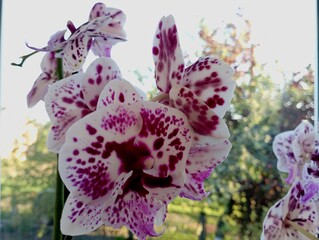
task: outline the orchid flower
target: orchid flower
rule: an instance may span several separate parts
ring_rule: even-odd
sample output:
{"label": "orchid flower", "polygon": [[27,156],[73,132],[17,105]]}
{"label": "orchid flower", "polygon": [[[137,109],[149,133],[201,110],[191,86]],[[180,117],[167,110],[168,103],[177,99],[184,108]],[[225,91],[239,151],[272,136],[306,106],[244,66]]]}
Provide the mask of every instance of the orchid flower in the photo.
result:
{"label": "orchid flower", "polygon": [[[171,16],[161,18],[155,34],[152,51],[155,67],[155,74],[156,84],[163,97],[159,97],[159,102],[165,103],[185,113],[194,132],[194,140],[187,163],[187,181],[181,194],[181,196],[193,199],[199,200],[207,195],[204,189],[204,180],[209,177],[214,167],[225,159],[230,151],[231,145],[228,139],[230,135],[227,125],[222,118],[229,107],[234,91],[236,83],[232,80],[233,70],[225,63],[214,57],[203,57],[185,69],[185,66],[182,51],[180,45],[177,28],[173,16]],[[165,98],[169,98],[168,102]]]}
{"label": "orchid flower", "polygon": [[72,22],[70,20],[67,25],[71,32],[71,35],[66,41],[64,37],[66,30],[59,31],[53,35],[51,37],[46,47],[42,48],[29,47],[37,51],[43,51],[47,52],[44,57],[41,64],[42,72],[35,82],[27,97],[27,103],[28,107],[32,107],[45,97],[44,96],[47,92],[48,86],[59,80],[56,73],[57,69],[57,58],[63,58],[63,70],[66,76],[81,69],[90,48],[91,47],[93,53],[100,57],[110,57],[111,47],[120,41],[124,41],[126,37],[123,27],[126,18],[124,14],[121,10],[113,8],[108,8],[102,3],[95,4],[90,13],[89,21],[76,29]]}
{"label": "orchid flower", "polygon": [[63,71],[70,74],[81,69],[84,63],[93,40],[93,51],[96,55],[110,57],[110,48],[118,42],[125,41],[126,35],[123,29],[124,24],[126,19],[125,15],[121,10],[113,8],[106,8],[103,3],[97,3],[91,10],[89,21],[77,28],[76,28],[70,20],[67,25],[71,33],[70,37],[66,40],[63,38],[65,31],[59,31],[58,34],[53,35],[49,41],[47,46],[42,48],[29,47],[37,51],[54,52],[58,52],[56,57],[60,57],[63,58]]}
{"label": "orchid flower", "polygon": [[106,85],[99,97],[96,111],[79,120],[70,127],[66,135],[66,140],[59,152],[59,170],[62,178],[70,193],[65,205],[62,216],[61,227],[63,233],[71,236],[84,234],[92,231],[104,224],[116,228],[126,225],[139,239],[145,240],[148,235],[157,237],[160,233],[155,231],[154,224],[161,225],[165,219],[168,204],[180,193],[185,183],[185,167],[188,154],[192,141],[192,132],[186,117],[182,112],[159,103],[143,101],[136,90],[125,80],[113,80]]}
{"label": "orchid flower", "polygon": [[289,174],[286,180],[287,184],[292,184],[295,180],[301,178],[302,172],[303,167],[305,163],[310,161],[315,148],[315,135],[313,126],[307,121],[302,121],[297,127],[294,131],[289,131],[278,134],[275,138],[273,142],[273,149],[274,153],[278,160],[277,165],[278,170]]}
{"label": "orchid flower", "polygon": [[302,239],[306,240],[311,239],[316,239],[316,235],[318,228],[319,215],[318,209],[314,201],[309,201],[305,203],[302,203],[301,200],[304,195],[304,190],[303,186],[301,182],[296,182],[291,188],[287,195],[270,208],[264,220],[263,227],[263,231],[261,235],[261,240],[279,240]]}
{"label": "orchid flower", "polygon": [[52,123],[52,127],[48,137],[47,145],[49,150],[57,153],[64,142],[66,132],[71,125],[78,120],[91,112],[95,111],[100,94],[106,84],[111,80],[121,78],[121,73],[116,63],[110,58],[100,57],[90,64],[85,73],[81,72],[77,73],[57,82],[50,86],[48,92],[45,97],[45,103],[46,109]]}
{"label": "orchid flower", "polygon": [[123,29],[126,18],[122,11],[118,9],[114,8],[108,8],[102,3],[96,3],[92,9],[90,13],[89,20],[91,21],[102,16],[107,16],[112,18],[113,22],[109,24],[110,30],[113,30],[113,34],[118,38],[104,37],[94,37],[92,40],[91,49],[94,54],[100,57],[103,56],[110,57],[111,47],[121,40],[123,40],[127,37]]}
{"label": "orchid flower", "polygon": [[157,88],[163,93],[169,94],[170,90],[177,85],[188,88],[204,103],[220,117],[222,117],[228,109],[232,98],[236,83],[232,79],[233,69],[228,65],[214,57],[202,57],[185,69],[184,60],[180,46],[178,34],[175,22],[173,16],[170,15],[161,19],[155,34],[152,51],[155,64],[155,76]]}

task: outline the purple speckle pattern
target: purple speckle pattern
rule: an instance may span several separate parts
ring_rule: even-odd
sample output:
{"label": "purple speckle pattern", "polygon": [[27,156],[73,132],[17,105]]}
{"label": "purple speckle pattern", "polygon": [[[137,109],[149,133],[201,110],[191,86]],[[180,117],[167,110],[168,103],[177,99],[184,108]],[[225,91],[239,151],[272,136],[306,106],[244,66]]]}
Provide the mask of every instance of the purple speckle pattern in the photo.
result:
{"label": "purple speckle pattern", "polygon": [[66,130],[76,121],[90,113],[96,109],[99,96],[104,87],[108,82],[121,77],[119,70],[115,62],[111,59],[101,57],[92,62],[85,73],[80,72],[57,82],[50,87],[45,99],[46,109],[53,125],[49,134],[47,144],[49,149],[54,152],[58,152],[64,142]]}
{"label": "purple speckle pattern", "polygon": [[84,100],[82,92],[82,82],[84,75],[83,73],[78,73],[62,80],[61,80],[50,86],[49,90],[45,98],[45,104],[47,112],[51,120],[52,124],[51,130],[48,137],[47,144],[50,151],[57,152],[60,148],[64,142],[66,132],[71,125],[79,119],[91,112]]}
{"label": "purple speckle pattern", "polygon": [[101,19],[105,18],[105,22],[100,25],[99,33],[94,35],[96,36],[93,39],[91,49],[94,54],[101,57],[101,56],[110,57],[110,51],[112,46],[118,42],[125,40],[126,36],[125,32],[123,30],[124,24],[126,20],[126,16],[121,10],[114,8],[110,8],[106,7],[103,3],[96,3],[92,9],[89,18],[90,22],[95,19]]}
{"label": "purple speckle pattern", "polygon": [[235,89],[236,83],[232,78],[234,72],[232,68],[225,63],[214,57],[200,57],[197,61],[186,68],[181,84],[186,87],[190,89],[217,114],[222,118],[228,109]]}
{"label": "purple speckle pattern", "polygon": [[173,83],[178,83],[182,80],[184,69],[184,61],[179,41],[177,29],[173,16],[170,15],[161,19],[155,34],[152,52],[155,65],[155,74],[156,84],[159,90],[164,93],[168,93]]}
{"label": "purple speckle pattern", "polygon": [[107,8],[104,6],[105,10],[100,12],[101,16],[97,17],[99,5],[91,10],[89,21],[76,28],[70,20],[67,25],[71,33],[69,38],[65,40],[64,35],[65,31],[59,31],[50,38],[46,47],[40,48],[33,47],[28,45],[29,48],[39,51],[52,52],[60,51],[57,55],[63,59],[63,69],[66,74],[71,74],[80,70],[84,64],[88,51],[91,47],[94,53],[99,56],[110,57],[110,50],[113,45],[126,39],[126,34],[123,28],[126,18],[125,14],[121,10],[113,8]]}
{"label": "purple speckle pattern", "polygon": [[121,73],[116,63],[110,58],[100,57],[93,62],[88,68],[85,73],[85,78],[82,85],[83,93],[85,99],[88,104],[88,106],[93,112],[96,108],[97,104],[100,94],[104,88],[104,86],[112,80],[121,78]]}
{"label": "purple speckle pattern", "polygon": [[138,102],[142,101],[142,99],[131,84],[127,81],[123,79],[119,80],[119,79],[112,81],[104,87],[104,88],[100,95],[99,100],[97,107],[98,108],[103,108],[113,103],[125,103],[129,105],[138,103]]}
{"label": "purple speckle pattern", "polygon": [[277,158],[277,166],[278,170],[289,174],[286,180],[287,184],[292,184],[296,178],[301,177],[304,164],[310,159],[315,149],[315,135],[313,126],[307,121],[303,121],[298,125],[294,131],[289,131],[278,134],[275,138],[273,142],[273,149],[274,153]]}
{"label": "purple speckle pattern", "polygon": [[[78,231],[71,232],[67,229],[81,229],[80,231],[90,232],[102,224],[106,224],[115,227],[126,226],[140,239],[146,239],[146,235],[155,236],[159,234],[154,229],[154,222],[164,222],[166,211],[166,205],[179,195],[186,181],[185,168],[187,157],[192,141],[192,133],[186,117],[182,112],[158,103],[138,101],[134,98],[133,89],[128,89],[130,100],[123,99],[124,91],[122,87],[116,87],[115,85],[125,86],[129,83],[116,80],[109,83],[114,85],[113,92],[108,90],[109,96],[115,95],[114,101],[107,104],[99,103],[96,111],[79,120],[70,127],[67,133],[65,143],[60,150],[59,169],[62,178],[71,193],[71,200],[66,201],[69,206],[64,209],[63,221],[65,232],[72,235]],[[97,214],[92,222],[83,212],[91,211]],[[107,95],[99,101],[108,99]],[[89,211],[85,206],[90,205]],[[130,104],[135,100],[135,104]]]}
{"label": "purple speckle pattern", "polygon": [[208,178],[215,166],[223,161],[227,156],[230,150],[231,145],[228,139],[230,135],[228,128],[225,122],[222,118],[229,107],[234,91],[236,84],[232,78],[234,71],[225,63],[214,57],[201,57],[194,63],[187,67],[185,67],[182,53],[179,41],[177,28],[173,16],[171,16],[161,18],[154,37],[153,44],[152,53],[155,65],[155,78],[157,87],[161,93],[169,93],[168,98],[159,102],[179,110],[184,113],[187,117],[193,133],[193,140],[191,150],[189,153],[185,171],[186,175],[186,182],[180,196],[195,200],[202,200],[207,194],[204,188],[204,180]]}
{"label": "purple speckle pattern", "polygon": [[213,143],[220,142],[226,139],[230,136],[228,128],[225,122],[212,110],[195,94],[188,88],[177,85],[171,89],[170,93],[169,93],[172,106],[177,109],[183,112],[188,118],[189,122],[192,127],[194,131],[194,144],[203,146],[206,145],[210,145]]}
{"label": "purple speckle pattern", "polygon": [[185,169],[187,178],[184,186],[179,196],[194,200],[201,200],[209,194],[205,190],[204,186],[204,182],[211,174],[214,168],[221,163],[226,159],[229,153],[231,148],[231,144],[229,140],[222,141],[223,142],[208,146],[202,147],[191,147],[189,153],[188,158]]}
{"label": "purple speckle pattern", "polygon": [[309,201],[303,204],[301,202],[301,198],[304,194],[302,183],[296,182],[291,188],[287,195],[270,208],[264,220],[263,227],[263,231],[261,235],[261,239],[264,240],[270,239],[274,240],[291,239],[308,239],[300,232],[295,229],[289,222],[292,222],[298,225],[306,231],[314,236],[316,235],[317,231],[317,224],[319,220],[319,215],[316,205],[314,201]]}
{"label": "purple speckle pattern", "polygon": [[67,44],[66,45],[63,50],[63,71],[68,73],[72,73],[82,68],[88,53],[88,46],[90,39],[88,35],[84,33],[80,33],[76,38],[70,39],[69,39]]}

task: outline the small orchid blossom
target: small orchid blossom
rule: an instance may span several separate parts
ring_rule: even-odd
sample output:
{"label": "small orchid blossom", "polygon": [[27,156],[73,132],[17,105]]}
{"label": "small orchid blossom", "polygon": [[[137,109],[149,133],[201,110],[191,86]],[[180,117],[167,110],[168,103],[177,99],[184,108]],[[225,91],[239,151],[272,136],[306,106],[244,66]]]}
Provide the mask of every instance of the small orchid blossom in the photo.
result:
{"label": "small orchid blossom", "polygon": [[155,75],[157,87],[163,94],[168,94],[170,101],[170,105],[184,112],[188,117],[191,125],[194,129],[195,135],[195,145],[208,145],[217,142],[221,142],[229,137],[229,132],[227,127],[222,118],[229,107],[236,83],[231,78],[233,74],[233,70],[228,65],[213,57],[205,57],[200,59],[185,69],[183,56],[180,46],[176,24],[172,15],[161,19],[155,34],[152,52],[155,64]]}
{"label": "small orchid blossom", "polygon": [[177,28],[173,16],[171,16],[161,18],[155,34],[152,52],[155,65],[155,74],[156,84],[162,95],[168,97],[169,101],[161,99],[160,101],[185,113],[194,132],[194,141],[189,156],[186,169],[187,175],[187,181],[181,194],[181,196],[193,199],[199,200],[207,195],[204,189],[203,185],[204,180],[209,177],[214,167],[225,159],[230,151],[231,145],[228,139],[230,135],[227,125],[222,118],[229,107],[234,91],[236,83],[232,79],[233,71],[228,65],[214,57],[203,57],[185,69],[185,66],[182,51],[180,45]]}
{"label": "small orchid blossom", "polygon": [[70,37],[66,40],[64,38],[65,31],[59,31],[57,34],[53,35],[49,41],[47,46],[42,48],[29,47],[37,51],[54,52],[58,52],[56,57],[63,57],[63,70],[67,73],[72,73],[81,69],[84,63],[93,40],[93,51],[96,55],[109,57],[111,47],[118,42],[125,41],[126,35],[123,29],[124,24],[126,19],[125,15],[121,10],[113,8],[106,8],[103,3],[97,3],[92,9],[90,15],[90,20],[78,28],[76,28],[70,20],[67,25],[71,33]]}
{"label": "small orchid blossom", "polygon": [[95,111],[76,122],[68,129],[65,142],[59,152],[59,170],[62,178],[70,193],[65,205],[62,216],[61,228],[63,233],[69,235],[79,235],[91,232],[103,224],[117,228],[125,225],[140,239],[145,240],[147,235],[156,236],[160,234],[155,231],[154,224],[162,224],[166,216],[167,206],[175,197],[179,195],[185,182],[185,168],[187,157],[192,141],[192,132],[186,117],[182,112],[159,103],[143,101],[134,88],[124,80],[113,80],[105,86],[101,94]]}
{"label": "small orchid blossom", "polygon": [[57,66],[57,62],[53,52],[49,52],[44,55],[44,56],[41,63],[41,68],[42,72],[36,80],[27,96],[27,104],[29,108],[30,108],[37,104],[39,101],[44,99],[44,97],[48,90],[48,86],[58,80],[58,77],[56,72]]}
{"label": "small orchid blossom", "polygon": [[49,150],[57,153],[64,142],[66,132],[73,123],[91,112],[95,111],[100,94],[107,83],[111,80],[121,78],[121,73],[116,63],[110,58],[101,57],[95,60],[87,69],[85,73],[81,72],[77,73],[55,83],[49,87],[49,91],[45,97],[45,103],[46,109],[52,123],[52,127],[48,137],[47,145]]}
{"label": "small orchid blossom", "polygon": [[263,227],[263,231],[261,235],[261,240],[279,240],[302,239],[306,240],[311,239],[315,239],[318,228],[319,214],[318,209],[314,201],[309,201],[303,204],[301,200],[304,195],[304,190],[303,186],[301,182],[296,182],[291,188],[287,195],[270,208],[264,220]]}
{"label": "small orchid blossom", "polygon": [[168,94],[172,87],[178,85],[189,88],[194,93],[211,109],[213,109],[222,118],[229,106],[236,84],[232,79],[233,69],[228,65],[214,57],[202,57],[185,69],[183,56],[181,51],[177,29],[173,16],[170,15],[161,19],[155,34],[152,53],[155,64],[155,76],[158,89],[163,93],[167,93]]}
{"label": "small orchid blossom", "polygon": [[123,13],[123,12],[118,9],[114,8],[108,8],[102,3],[96,3],[92,9],[89,18],[90,22],[91,21],[102,16],[107,16],[112,18],[114,22],[109,24],[111,28],[110,29],[114,28],[114,35],[119,37],[118,38],[102,37],[97,37],[93,38],[91,48],[92,52],[96,55],[100,57],[102,56],[109,57],[110,57],[110,53],[111,49],[112,46],[119,42],[120,37],[123,41],[126,37],[126,35],[123,31],[124,24],[126,19],[124,14]]}
{"label": "small orchid blossom", "polygon": [[277,165],[278,170],[289,174],[286,180],[287,184],[292,184],[296,178],[301,178],[302,172],[303,167],[305,163],[310,161],[315,148],[315,135],[313,126],[307,121],[302,121],[297,127],[294,131],[289,131],[278,134],[275,138],[273,142],[273,149],[274,153],[278,160]]}

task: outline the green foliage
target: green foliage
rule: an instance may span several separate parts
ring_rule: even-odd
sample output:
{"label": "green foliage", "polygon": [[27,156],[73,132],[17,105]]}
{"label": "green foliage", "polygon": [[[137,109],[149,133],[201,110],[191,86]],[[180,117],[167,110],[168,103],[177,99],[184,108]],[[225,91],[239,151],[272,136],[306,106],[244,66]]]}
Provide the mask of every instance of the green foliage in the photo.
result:
{"label": "green foliage", "polygon": [[[206,27],[202,26],[200,34],[205,43],[203,54],[210,55],[216,55],[236,69],[234,78],[237,82],[237,86],[230,111],[225,118],[230,130],[233,147],[227,159],[217,167],[207,182],[207,186],[212,193],[210,198],[226,208],[219,220],[217,234],[232,238],[240,233],[241,239],[257,239],[261,232],[263,218],[271,205],[282,197],[286,191],[282,177],[276,169],[277,161],[273,153],[272,144],[274,137],[279,133],[288,129],[294,129],[302,119],[311,119],[313,115],[313,74],[310,66],[308,66],[306,76],[296,75],[293,80],[285,79],[286,83],[283,88],[276,86],[277,79],[272,79],[265,73],[263,65],[258,63],[254,53],[255,49],[258,45],[250,42],[250,23],[245,21],[246,27],[240,32],[234,24],[226,24],[224,29],[219,29],[210,34]],[[217,35],[224,35],[224,41],[215,41]]]}
{"label": "green foliage", "polygon": [[22,144],[17,142],[10,158],[2,160],[2,170],[4,174],[2,176],[2,201],[1,206],[3,215],[2,220],[4,223],[4,231],[13,231],[17,232],[22,236],[26,236],[37,231],[38,239],[45,235],[52,222],[54,203],[55,170],[56,168],[56,155],[49,152],[46,147],[46,140],[49,129],[49,124],[43,126],[35,122],[28,122],[38,129],[37,140],[29,146],[26,152],[21,154],[25,159],[21,159],[21,155],[17,153]]}

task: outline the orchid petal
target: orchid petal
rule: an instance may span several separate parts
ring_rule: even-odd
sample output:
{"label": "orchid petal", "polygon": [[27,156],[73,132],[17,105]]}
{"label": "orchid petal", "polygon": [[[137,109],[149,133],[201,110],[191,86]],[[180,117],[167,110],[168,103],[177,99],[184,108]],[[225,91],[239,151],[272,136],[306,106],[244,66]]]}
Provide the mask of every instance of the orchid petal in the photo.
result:
{"label": "orchid petal", "polygon": [[153,43],[153,48],[152,52],[155,65],[155,77],[157,86],[160,91],[164,93],[168,93],[171,87],[171,84],[178,84],[182,80],[184,69],[184,61],[179,41],[178,34],[174,19],[172,15],[167,16],[169,17],[163,17],[160,22],[156,31]]}
{"label": "orchid petal", "polygon": [[50,87],[45,97],[45,104],[47,113],[53,124],[48,140],[47,144],[49,149],[54,152],[58,151],[64,141],[65,134],[68,129],[74,122],[87,114],[91,112],[86,105],[84,101],[81,87],[84,74],[82,73],[78,73],[59,81],[52,85]]}
{"label": "orchid petal", "polygon": [[293,152],[297,162],[303,162],[306,160],[310,159],[310,154],[314,153],[315,147],[315,137],[314,128],[310,122],[306,121],[302,121],[297,127],[294,132],[294,140],[292,143]]}
{"label": "orchid petal", "polygon": [[293,150],[291,145],[293,140],[293,131],[289,131],[278,134],[274,139],[273,144],[273,150],[276,157],[278,161],[277,162],[277,169],[280,171],[285,172],[289,172],[289,167],[296,162],[294,156]]}
{"label": "orchid petal", "polygon": [[208,178],[215,167],[219,164],[225,160],[229,153],[231,148],[231,144],[227,139],[223,142],[215,145],[200,147],[192,147],[188,156],[188,159],[186,163],[186,181],[181,193],[180,196],[194,200],[201,200],[208,195],[204,188],[204,180]]}
{"label": "orchid petal", "polygon": [[121,80],[115,79],[107,84],[104,88],[100,95],[97,106],[97,109],[105,107],[113,103],[125,103],[129,105],[136,102],[141,102],[142,100],[138,93],[130,83],[125,80]]}
{"label": "orchid petal", "polygon": [[160,218],[159,222],[164,220],[166,216],[166,205],[160,201],[156,199],[150,195],[143,197],[138,194],[133,192],[129,192],[122,198],[118,198],[114,203],[112,202],[105,205],[105,222],[111,223],[109,224],[114,227],[119,227],[125,224],[140,240],[146,240],[147,235],[154,236],[152,237],[159,236],[162,232],[158,232],[154,229],[154,225]]}
{"label": "orchid petal", "polygon": [[65,141],[65,135],[67,131],[70,127],[74,123],[90,112],[85,110],[79,109],[74,109],[66,112],[60,117],[56,120],[52,122],[52,126],[47,139],[47,146],[49,150],[53,152],[58,153],[61,147]]}
{"label": "orchid petal", "polygon": [[94,54],[95,55],[101,57],[111,57],[111,44],[107,42],[109,41],[106,38],[104,42],[103,39],[93,39],[92,45],[90,49],[91,49]]}
{"label": "orchid petal", "polygon": [[176,85],[170,91],[169,95],[171,102],[175,108],[185,113],[189,120],[190,124],[194,130],[194,138],[195,144],[200,145],[209,145],[221,142],[226,139],[229,138],[230,134],[227,126],[225,122],[212,110],[203,102],[188,88]]}
{"label": "orchid petal", "polygon": [[106,16],[110,15],[110,14],[107,7],[106,7],[104,3],[98,2],[100,3],[96,3],[91,10],[89,17],[89,21],[90,20],[97,18],[101,16]]}
{"label": "orchid petal", "polygon": [[273,142],[273,149],[274,153],[278,160],[277,165],[278,170],[288,173],[288,177],[286,180],[288,184],[292,184],[296,177],[300,178],[302,174],[302,170],[305,163],[310,159],[313,152],[315,148],[315,139],[314,130],[311,124],[307,122],[301,122],[294,131],[289,131],[278,134],[275,138]]}
{"label": "orchid petal", "polygon": [[232,78],[234,72],[232,68],[227,64],[213,57],[201,57],[194,63],[185,69],[182,85],[189,88],[204,102],[220,117],[223,117],[225,113],[228,109],[230,105],[231,100],[234,94],[236,83]]}
{"label": "orchid petal", "polygon": [[30,108],[37,104],[41,99],[42,101],[44,97],[48,90],[48,85],[54,82],[55,80],[53,79],[45,73],[41,73],[34,83],[30,91],[27,96],[27,106]]}
{"label": "orchid petal", "polygon": [[103,208],[104,202],[100,201],[92,201],[86,202],[80,197],[75,197],[71,194],[70,194],[64,206],[61,219],[61,231],[63,234],[71,236],[82,235],[93,231],[99,227],[103,224],[102,219]]}
{"label": "orchid petal", "polygon": [[[105,4],[101,3],[96,3],[98,4],[95,4],[91,11],[89,18],[90,21],[95,20],[94,25],[98,25],[96,18],[103,22],[107,20],[108,22],[107,24],[105,23],[100,24],[102,27],[97,29],[101,32],[102,32],[110,34],[111,33],[117,38],[125,39],[126,35],[123,29],[124,23],[125,25],[126,18],[125,14],[119,9],[106,7]],[[106,44],[107,39],[105,38],[104,40]],[[96,37],[96,34],[92,36]],[[114,45],[113,43],[109,46]],[[100,18],[100,17],[104,17],[104,18]]]}
{"label": "orchid petal", "polygon": [[124,23],[126,18],[124,13],[120,10],[114,10],[116,11],[109,16],[102,16],[94,19],[88,22],[89,23],[85,26],[84,26],[82,31],[89,35],[87,36],[98,38],[106,38],[104,39],[106,42],[107,38],[110,44],[113,45],[118,42],[123,41],[125,41],[126,37],[126,34],[123,28]]}
{"label": "orchid petal", "polygon": [[68,73],[72,73],[77,71],[81,69],[85,61],[88,51],[88,45],[90,38],[89,36],[83,33],[77,36],[77,38],[68,41],[65,47],[64,47],[62,55],[63,55],[63,71]]}
{"label": "orchid petal", "polygon": [[105,85],[112,80],[115,79],[121,78],[121,74],[119,68],[113,59],[101,57],[96,59],[95,61],[90,64],[85,73],[85,77],[82,84],[83,95],[86,102],[88,106],[92,111],[96,109],[98,99]]}
{"label": "orchid petal", "polygon": [[317,223],[319,219],[318,215],[318,211],[316,205],[313,201],[309,201],[303,205],[300,201],[303,194],[303,188],[299,181],[296,184],[292,186],[287,195],[270,208],[265,218],[263,225],[263,231],[260,239],[287,240],[294,238],[297,239],[309,239],[288,223],[291,221],[298,225],[306,231],[315,236],[317,229]]}
{"label": "orchid petal", "polygon": [[57,80],[56,71],[57,63],[53,52],[49,52],[44,55],[44,56],[41,62],[41,66],[42,72],[36,80],[27,96],[27,104],[29,108],[32,107],[39,102],[39,101],[44,99],[44,97],[48,90],[48,86],[53,83]]}
{"label": "orchid petal", "polygon": [[119,9],[107,7],[106,8],[105,4],[100,2],[101,3],[96,3],[93,7],[90,13],[89,20],[92,20],[98,18],[102,16],[108,16],[112,18],[113,19],[115,19],[123,25],[125,23],[126,19],[126,17],[124,13]]}

